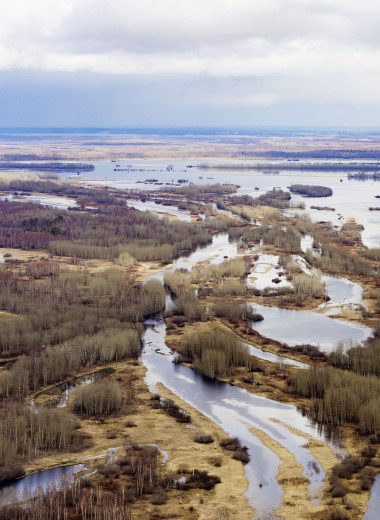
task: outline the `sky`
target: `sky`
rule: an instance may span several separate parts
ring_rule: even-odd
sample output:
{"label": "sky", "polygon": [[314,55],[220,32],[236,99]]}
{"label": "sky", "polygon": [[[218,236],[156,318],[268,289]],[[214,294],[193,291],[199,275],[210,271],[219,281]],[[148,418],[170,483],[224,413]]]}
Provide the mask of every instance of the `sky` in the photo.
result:
{"label": "sky", "polygon": [[0,22],[0,126],[106,126],[111,127],[182,126],[380,126],[380,2],[373,0],[180,0],[2,0]]}

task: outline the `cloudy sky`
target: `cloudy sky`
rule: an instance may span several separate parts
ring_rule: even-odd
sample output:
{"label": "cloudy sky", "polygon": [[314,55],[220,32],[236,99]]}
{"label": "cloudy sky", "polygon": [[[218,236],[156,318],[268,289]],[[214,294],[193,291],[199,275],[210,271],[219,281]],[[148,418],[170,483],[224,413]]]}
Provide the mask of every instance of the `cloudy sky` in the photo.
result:
{"label": "cloudy sky", "polygon": [[0,22],[0,126],[217,126],[221,125],[350,126],[380,126],[380,3],[375,0],[203,0],[2,0]]}

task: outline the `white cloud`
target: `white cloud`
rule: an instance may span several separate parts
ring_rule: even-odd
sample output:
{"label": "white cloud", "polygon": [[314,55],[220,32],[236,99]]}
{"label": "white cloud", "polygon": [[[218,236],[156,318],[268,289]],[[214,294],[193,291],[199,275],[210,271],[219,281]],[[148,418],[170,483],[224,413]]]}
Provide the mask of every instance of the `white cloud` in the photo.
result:
{"label": "white cloud", "polygon": [[266,106],[282,100],[306,100],[332,102],[380,102],[380,32],[377,27],[380,17],[380,4],[375,0],[353,1],[349,0],[41,0],[5,0],[0,19],[0,69],[30,69],[46,71],[84,71],[116,75],[133,76],[171,77],[186,76],[214,78],[216,86],[221,78],[264,79],[259,92],[251,92],[248,86],[239,93],[239,99],[232,90],[220,90],[217,96],[208,98],[210,103],[261,105]]}

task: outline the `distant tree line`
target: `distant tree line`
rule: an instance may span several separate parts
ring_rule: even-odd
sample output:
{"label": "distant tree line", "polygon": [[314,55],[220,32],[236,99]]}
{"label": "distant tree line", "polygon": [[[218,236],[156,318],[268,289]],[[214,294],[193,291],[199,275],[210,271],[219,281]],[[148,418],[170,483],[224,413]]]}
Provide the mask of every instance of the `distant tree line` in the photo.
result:
{"label": "distant tree line", "polygon": [[0,170],[9,169],[18,169],[37,170],[39,171],[43,170],[58,171],[93,171],[95,168],[93,164],[82,163],[46,162],[37,162],[39,163],[32,162],[28,163],[28,162],[1,161],[0,161]]}

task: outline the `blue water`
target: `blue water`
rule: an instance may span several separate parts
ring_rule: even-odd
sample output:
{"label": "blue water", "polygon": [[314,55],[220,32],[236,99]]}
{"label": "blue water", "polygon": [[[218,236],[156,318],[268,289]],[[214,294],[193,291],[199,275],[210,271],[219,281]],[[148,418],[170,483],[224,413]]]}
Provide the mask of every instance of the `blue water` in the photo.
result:
{"label": "blue water", "polygon": [[73,482],[75,474],[83,470],[85,468],[81,463],[69,466],[64,466],[48,470],[35,473],[8,485],[0,486],[0,505],[4,505],[29,499],[35,497],[41,492],[45,492],[52,488],[60,489],[62,483],[69,485]]}

